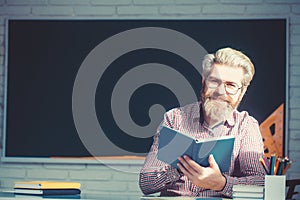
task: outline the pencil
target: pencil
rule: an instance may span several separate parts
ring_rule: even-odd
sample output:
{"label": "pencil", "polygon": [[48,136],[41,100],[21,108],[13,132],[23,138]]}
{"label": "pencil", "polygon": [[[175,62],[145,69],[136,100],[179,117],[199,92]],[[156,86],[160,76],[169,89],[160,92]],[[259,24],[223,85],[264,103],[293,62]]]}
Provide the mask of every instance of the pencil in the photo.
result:
{"label": "pencil", "polygon": [[271,155],[270,166],[270,175],[274,175],[275,168],[276,156],[277,155],[273,154]]}
{"label": "pencil", "polygon": [[277,158],[276,161],[274,171],[274,175],[279,175],[277,174],[278,172],[279,167],[281,160],[281,158]]}
{"label": "pencil", "polygon": [[289,162],[285,168],[283,169],[282,174],[283,175],[285,175],[287,171],[290,167],[292,163],[292,161],[289,161]]}
{"label": "pencil", "polygon": [[269,175],[269,171],[267,166],[263,158],[260,158],[259,160],[265,171],[267,175]]}

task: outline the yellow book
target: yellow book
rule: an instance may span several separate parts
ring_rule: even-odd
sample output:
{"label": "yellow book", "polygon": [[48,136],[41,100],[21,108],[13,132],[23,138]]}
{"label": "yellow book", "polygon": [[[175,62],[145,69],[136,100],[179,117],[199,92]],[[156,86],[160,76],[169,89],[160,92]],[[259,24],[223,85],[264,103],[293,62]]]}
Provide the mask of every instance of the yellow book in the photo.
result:
{"label": "yellow book", "polygon": [[27,182],[15,182],[14,187],[15,188],[35,189],[80,189],[81,185],[80,183],[76,182],[62,182],[44,181],[29,181]]}

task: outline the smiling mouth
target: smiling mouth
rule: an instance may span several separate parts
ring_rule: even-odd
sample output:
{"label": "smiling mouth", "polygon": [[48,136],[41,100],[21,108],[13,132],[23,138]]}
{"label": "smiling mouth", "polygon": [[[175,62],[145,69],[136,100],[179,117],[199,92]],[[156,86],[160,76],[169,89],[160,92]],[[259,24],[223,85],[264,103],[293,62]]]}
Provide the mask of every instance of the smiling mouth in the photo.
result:
{"label": "smiling mouth", "polygon": [[228,101],[224,99],[211,97],[209,99],[213,101],[219,102],[223,102],[228,103]]}

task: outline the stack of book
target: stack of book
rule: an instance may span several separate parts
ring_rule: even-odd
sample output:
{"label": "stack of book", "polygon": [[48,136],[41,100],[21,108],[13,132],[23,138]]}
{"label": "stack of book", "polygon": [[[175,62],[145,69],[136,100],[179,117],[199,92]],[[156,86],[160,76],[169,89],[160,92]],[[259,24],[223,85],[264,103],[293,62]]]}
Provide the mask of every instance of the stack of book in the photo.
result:
{"label": "stack of book", "polygon": [[236,200],[263,200],[264,198],[264,186],[250,185],[245,185],[239,184],[233,186],[233,199]]}
{"label": "stack of book", "polygon": [[31,181],[27,182],[15,182],[14,187],[14,192],[15,194],[28,195],[49,196],[59,196],[76,197],[80,197],[81,189],[80,191],[81,184],[76,182],[60,182],[40,181]]}

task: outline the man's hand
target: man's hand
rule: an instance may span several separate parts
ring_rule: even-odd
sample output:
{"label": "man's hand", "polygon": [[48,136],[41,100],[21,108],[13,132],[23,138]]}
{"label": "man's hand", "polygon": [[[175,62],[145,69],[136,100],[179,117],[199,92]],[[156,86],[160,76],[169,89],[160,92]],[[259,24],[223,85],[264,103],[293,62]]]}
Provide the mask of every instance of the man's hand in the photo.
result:
{"label": "man's hand", "polygon": [[226,183],[226,179],[221,173],[217,163],[216,162],[212,154],[208,157],[209,167],[203,167],[191,159],[187,156],[180,157],[177,159],[181,162],[177,164],[179,168],[182,172],[194,185],[208,189],[219,191],[223,189]]}

